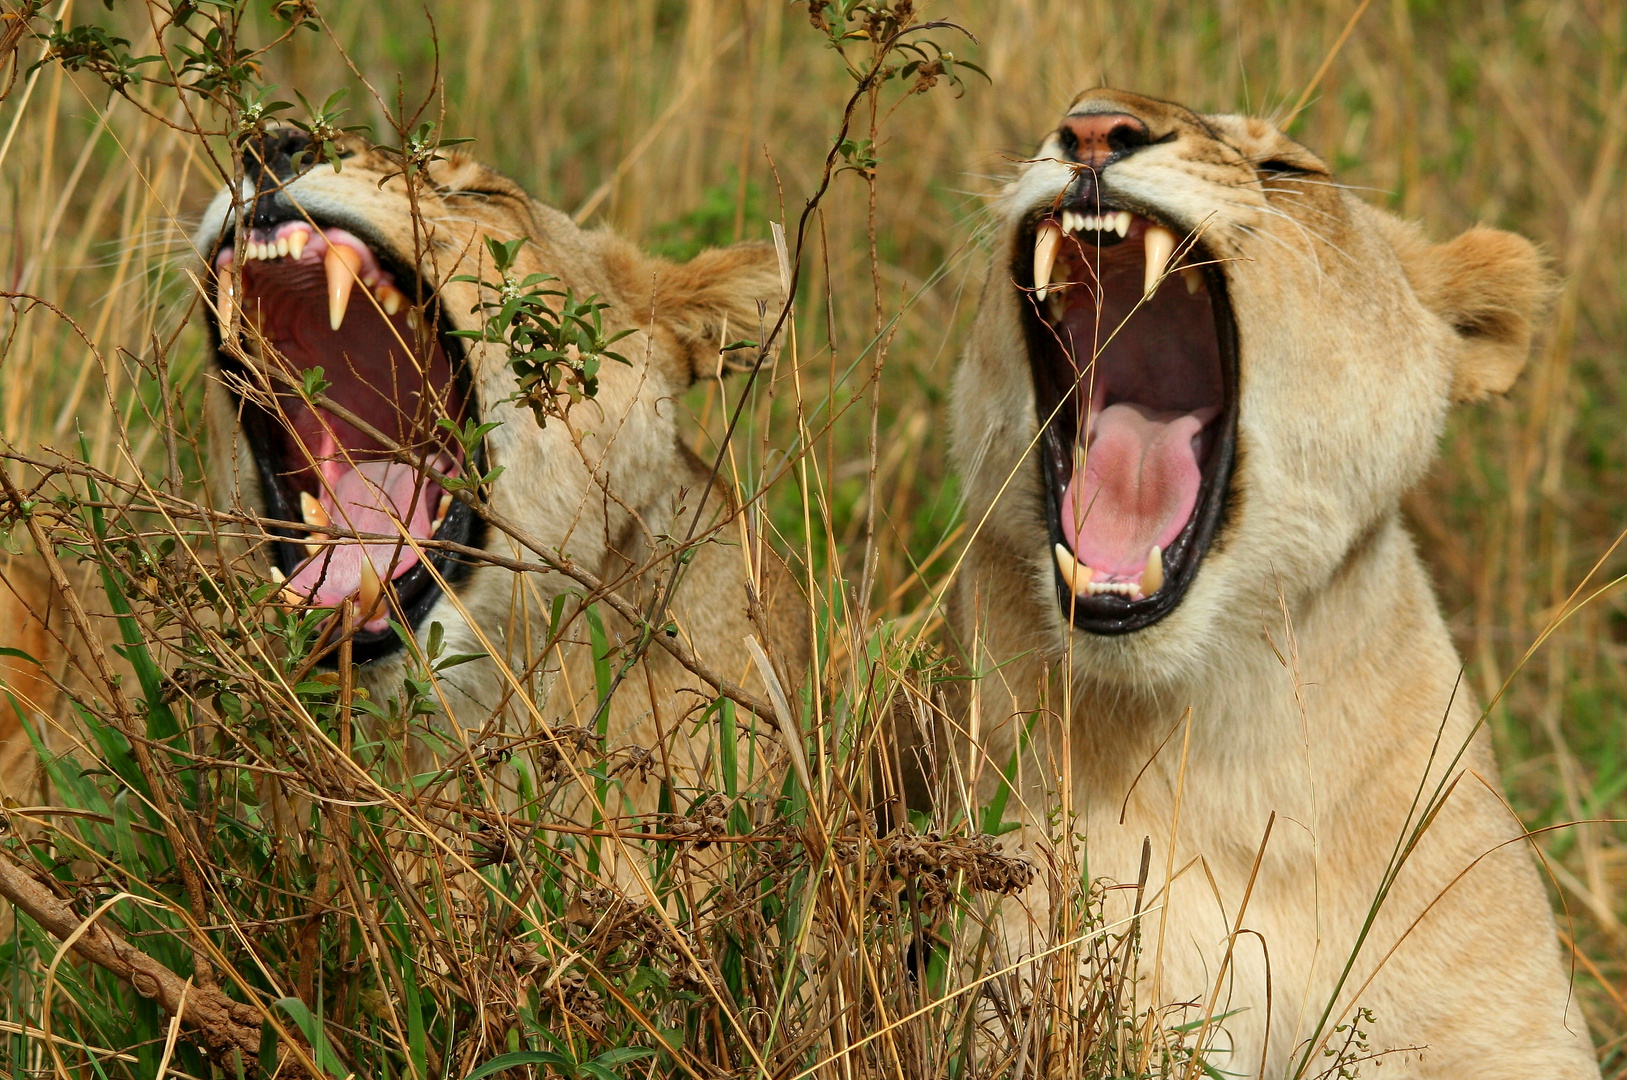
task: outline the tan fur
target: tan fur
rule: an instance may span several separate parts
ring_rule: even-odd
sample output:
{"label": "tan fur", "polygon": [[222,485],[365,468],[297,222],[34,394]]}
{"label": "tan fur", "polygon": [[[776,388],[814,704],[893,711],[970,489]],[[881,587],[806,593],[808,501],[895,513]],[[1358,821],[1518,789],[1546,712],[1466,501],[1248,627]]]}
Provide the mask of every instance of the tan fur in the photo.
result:
{"label": "tan fur", "polygon": [[22,725],[24,721],[34,726],[36,735],[50,731],[51,724],[43,719],[52,716],[60,697],[56,686],[43,668],[60,658],[61,651],[46,622],[54,613],[49,582],[31,561],[11,557],[0,570],[0,645],[26,654],[27,658],[8,655],[0,656],[0,797],[27,803],[35,802],[41,787],[39,764],[32,741]]}
{"label": "tan fur", "polygon": [[[768,245],[748,244],[704,253],[685,265],[652,257],[606,231],[581,230],[565,214],[530,199],[517,185],[459,153],[433,165],[417,200],[423,231],[415,242],[412,208],[394,162],[357,144],[339,172],[321,164],[287,186],[288,195],[324,223],[355,222],[359,233],[385,242],[401,263],[411,266],[416,249],[424,281],[439,285],[447,318],[460,330],[477,327],[475,286],[449,280],[458,274],[494,275],[483,240],[529,237],[514,272],[553,274],[580,299],[594,294],[611,305],[603,314],[607,331],[634,330],[614,346],[631,364],[604,363],[597,395],[540,428],[525,407],[501,403],[516,387],[498,346],[474,344],[469,359],[482,420],[502,422],[488,437],[489,465],[506,469],[492,489],[491,508],[527,534],[604,581],[618,582],[650,559],[658,544],[684,537],[710,470],[680,439],[678,396],[698,378],[716,376],[725,323],[729,337],[757,339],[761,305],[777,313],[782,293],[775,254]],[[694,652],[717,672],[763,696],[764,684],[750,664],[743,639],[756,634],[784,663],[782,677],[801,677],[807,629],[785,611],[791,580],[772,555],[749,570],[767,615],[761,624],[748,618],[748,563],[727,490],[720,481],[712,493],[701,531],[726,522],[720,534],[697,549],[669,615]],[[466,576],[424,619],[444,624],[449,652],[493,651],[513,672],[542,671],[541,717],[550,724],[586,722],[596,703],[587,623],[577,618],[571,640],[554,658],[538,658],[553,598],[581,587],[560,573],[520,575],[489,564]],[[609,724],[609,747],[651,746],[717,693],[654,646],[615,697]],[[447,671],[441,685],[459,725],[476,729],[495,719],[510,730],[534,730],[537,715],[522,706],[496,663],[483,661]],[[209,390],[216,497],[259,506],[258,486],[244,436],[216,372]],[[403,675],[400,653],[365,666],[362,678],[378,695],[393,692]],[[643,608],[669,576],[669,559],[654,572],[619,585],[620,595]],[[207,251],[230,207],[223,191],[198,230]],[[493,527],[485,546],[502,556],[536,561],[537,557]],[[611,643],[631,641],[637,633],[605,609]],[[692,777],[695,754],[685,752],[672,765]]]}
{"label": "tan fur", "polygon": [[[1033,745],[1020,756],[1026,841],[1054,873],[1006,910],[1006,945],[1014,957],[1057,942],[1068,852],[1054,849],[1043,821],[1046,791],[1071,790],[1078,858],[1091,877],[1133,885],[1150,839],[1149,905],[1164,905],[1143,923],[1140,1005],[1209,1001],[1270,815],[1276,816],[1232,958],[1215,1010],[1228,1074],[1285,1076],[1334,991],[1421,783],[1458,782],[1397,880],[1337,1000],[1336,1017],[1357,1004],[1371,1009],[1373,1050],[1423,1048],[1384,1058],[1382,1077],[1596,1078],[1587,1030],[1568,988],[1548,901],[1518,825],[1502,804],[1491,748],[1419,555],[1401,522],[1400,497],[1429,467],[1451,403],[1507,389],[1522,365],[1552,280],[1527,240],[1482,228],[1442,245],[1333,185],[1324,165],[1263,120],[1197,115],[1172,104],[1103,89],[1081,96],[1073,111],[1129,111],[1148,123],[1154,143],[1104,168],[1102,188],[1196,229],[1224,267],[1241,350],[1238,456],[1225,519],[1187,594],[1168,617],[1140,631],[1110,638],[1072,630],[1056,596],[1039,469],[1030,449],[1039,426],[1012,271],[1019,220],[1070,181],[1053,135],[997,203],[994,263],[952,397],[952,443],[976,532],[958,588],[955,633],[982,678],[974,719],[983,735],[982,791],[986,797],[1025,717],[1043,706]],[[1260,177],[1253,165],[1273,158],[1311,167],[1312,175]],[[1109,918],[1129,915],[1134,891],[1106,893]],[[1165,1016],[1170,1024],[1202,1019],[1202,1007]],[[1307,1076],[1328,1066],[1318,1051]]]}

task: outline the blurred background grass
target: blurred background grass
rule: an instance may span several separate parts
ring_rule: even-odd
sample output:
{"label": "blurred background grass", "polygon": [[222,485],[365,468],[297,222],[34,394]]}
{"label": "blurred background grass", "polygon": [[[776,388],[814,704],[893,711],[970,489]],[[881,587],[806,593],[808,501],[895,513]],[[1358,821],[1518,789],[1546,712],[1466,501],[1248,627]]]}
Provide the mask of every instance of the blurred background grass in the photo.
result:
{"label": "blurred background grass", "polygon": [[[1627,553],[1605,554],[1627,523],[1627,380],[1621,350],[1627,316],[1627,206],[1619,197],[1627,137],[1627,8],[1611,0],[1373,0],[1293,128],[1366,198],[1422,220],[1437,239],[1480,221],[1520,231],[1542,243],[1566,276],[1554,323],[1513,395],[1455,416],[1437,469],[1407,504],[1476,691],[1490,698],[1589,571],[1595,587],[1627,569]],[[925,13],[961,22],[979,41],[951,46],[990,76],[911,100],[886,123],[877,154],[878,281],[870,275],[866,185],[853,172],[841,175],[817,222],[797,325],[803,362],[834,373],[824,391],[845,402],[871,368],[868,356],[839,388],[886,314],[903,309],[881,377],[873,597],[879,617],[918,617],[951,560],[927,561],[957,536],[955,487],[944,466],[944,395],[985,267],[979,232],[984,201],[1081,89],[1105,83],[1180,101],[1200,110],[1287,114],[1358,7],[1351,0],[1119,4],[1098,0],[943,1]],[[793,219],[814,185],[852,81],[807,22],[807,7],[770,0],[433,0],[426,4],[331,0],[319,7],[358,70],[386,95],[422,96],[438,62],[445,86],[444,129],[545,200],[677,257],[732,239],[767,237],[769,220]],[[0,105],[0,249],[8,289],[45,295],[77,317],[103,349],[141,345],[180,300],[165,261],[218,182],[192,145],[94,83],[47,67]],[[1627,594],[1616,588],[1568,618],[1514,680],[1493,718],[1508,795],[1532,828],[1583,818],[1627,818]],[[1627,1028],[1627,829],[1598,823],[1541,836],[1580,954],[1579,980],[1600,1044]],[[13,343],[0,376],[0,426],[14,446],[67,445],[82,427],[101,461],[113,444],[98,374],[60,325],[35,318]],[[864,528],[869,407],[842,412],[818,458],[829,529],[856,582]],[[264,79],[315,99],[350,86],[348,120],[390,130],[326,35],[301,34],[269,60]],[[775,517],[790,552],[803,550],[801,507],[791,492]],[[199,374],[201,330],[178,353],[177,379]],[[712,427],[720,412],[700,389],[689,404]]]}

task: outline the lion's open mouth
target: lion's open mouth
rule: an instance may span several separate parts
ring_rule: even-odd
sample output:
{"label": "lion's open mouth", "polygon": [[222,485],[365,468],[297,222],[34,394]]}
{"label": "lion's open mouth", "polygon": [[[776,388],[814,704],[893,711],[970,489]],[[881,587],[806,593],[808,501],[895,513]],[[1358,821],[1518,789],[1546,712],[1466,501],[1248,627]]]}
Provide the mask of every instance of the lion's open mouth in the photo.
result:
{"label": "lion's open mouth", "polygon": [[1079,629],[1105,634],[1130,632],[1154,623],[1176,608],[1209,546],[1224,506],[1234,455],[1237,405],[1236,339],[1222,269],[1206,254],[1200,238],[1125,206],[1063,204],[1030,218],[1016,254],[1015,281],[1036,286],[1022,297],[1037,403],[1043,428],[1041,456],[1057,582],[1062,605]]}
{"label": "lion's open mouth", "polygon": [[[220,364],[237,393],[244,429],[253,452],[269,518],[307,523],[309,531],[278,530],[275,560],[287,580],[285,593],[313,607],[336,608],[350,600],[357,605],[356,659],[386,652],[396,645],[390,619],[415,627],[433,605],[441,590],[404,532],[420,545],[435,540],[469,543],[477,525],[472,511],[427,476],[425,468],[455,478],[470,468],[458,440],[437,423],[444,417],[459,424],[475,410],[459,343],[446,332],[433,291],[381,243],[364,239],[355,222],[344,228],[302,218],[269,223],[257,217],[244,251],[225,246],[216,254],[216,306],[223,318],[239,304],[242,331],[234,348],[220,347]],[[462,567],[439,549],[425,550],[440,575],[453,578]],[[312,406],[305,395],[316,389],[334,407]],[[344,530],[380,538],[331,537],[326,530]],[[422,317],[414,302],[420,292],[427,298]]]}

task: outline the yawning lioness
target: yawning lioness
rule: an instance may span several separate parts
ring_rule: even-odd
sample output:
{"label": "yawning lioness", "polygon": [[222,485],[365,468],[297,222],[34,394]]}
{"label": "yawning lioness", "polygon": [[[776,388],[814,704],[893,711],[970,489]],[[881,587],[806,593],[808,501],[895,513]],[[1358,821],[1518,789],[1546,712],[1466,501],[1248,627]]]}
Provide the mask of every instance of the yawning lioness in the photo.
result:
{"label": "yawning lioness", "polygon": [[[420,635],[439,622],[448,652],[492,654],[443,674],[438,696],[467,727],[489,724],[500,707],[526,722],[580,722],[596,710],[595,664],[620,662],[570,645],[589,636],[580,621],[553,657],[541,655],[560,614],[553,600],[602,581],[623,603],[601,611],[609,644],[634,643],[643,630],[615,614],[659,613],[644,669],[620,686],[609,722],[610,745],[652,748],[723,684],[766,689],[744,641],[754,635],[782,662],[782,678],[800,678],[805,622],[784,617],[788,578],[761,545],[743,545],[727,489],[679,439],[677,394],[724,369],[721,334],[750,338],[779,311],[783,286],[772,247],[756,243],[709,251],[682,265],[647,256],[608,232],[580,230],[565,214],[531,200],[516,184],[457,152],[429,162],[409,191],[402,160],[354,138],[340,144],[337,163],[321,160],[303,132],[282,128],[251,144],[240,198],[221,192],[195,236],[208,261],[213,367],[208,398],[214,490],[274,523],[268,571],[285,579],[288,602],[354,612],[353,652],[366,684],[385,694],[398,687],[403,645],[391,622]],[[606,351],[595,374],[574,339],[557,349],[561,382],[522,384],[506,340],[511,323],[487,324],[497,305],[537,287],[564,293],[546,298],[554,313],[572,305],[587,327],[600,318]],[[489,521],[451,491],[502,468],[482,494]],[[688,563],[670,608],[651,605],[681,560]],[[504,280],[490,245],[523,240]],[[675,557],[704,498],[694,546]],[[523,570],[549,560],[587,575]],[[479,422],[497,424],[483,439],[469,437]]]}
{"label": "yawning lioness", "polygon": [[[1081,96],[999,200],[995,258],[953,394],[953,443],[976,533],[958,594],[958,636],[980,669],[985,784],[995,782],[1031,712],[1046,708],[1019,756],[1030,843],[1079,832],[1087,875],[1130,887],[1106,893],[1112,919],[1142,904],[1141,1004],[1192,1007],[1160,1018],[1229,1050],[1220,1068],[1233,1075],[1315,1076],[1328,1066],[1323,1040],[1357,1013],[1384,1076],[1513,1078],[1597,1077],[1585,1025],[1569,992],[1548,903],[1519,825],[1503,804],[1488,738],[1399,506],[1430,463],[1451,405],[1507,390],[1523,365],[1551,280],[1530,242],[1482,227],[1442,244],[1341,189],[1325,164],[1264,120],[1196,113],[1163,101],[1101,89]],[[1015,956],[1047,946],[1065,925],[1039,885],[1006,920],[1007,941]],[[1074,818],[1053,834],[1043,815],[1056,791],[1071,791]],[[1049,895],[1079,886],[1052,876]]]}

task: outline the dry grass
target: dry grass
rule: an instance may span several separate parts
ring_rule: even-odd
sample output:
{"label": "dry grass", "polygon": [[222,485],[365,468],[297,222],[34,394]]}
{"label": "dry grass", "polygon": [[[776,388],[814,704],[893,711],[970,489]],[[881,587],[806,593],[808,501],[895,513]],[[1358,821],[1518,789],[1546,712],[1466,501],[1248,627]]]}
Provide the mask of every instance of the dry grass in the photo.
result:
{"label": "dry grass", "polygon": [[[859,748],[912,687],[933,695],[933,659],[898,647],[924,628],[962,532],[944,459],[942,410],[957,345],[980,286],[982,201],[1079,89],[1106,82],[1209,109],[1287,115],[1356,9],[1347,0],[1216,4],[943,0],[926,14],[965,23],[980,43],[944,42],[990,75],[883,107],[874,199],[859,173],[841,173],[813,222],[791,360],[761,392],[737,451],[735,480],[749,491],[768,448],[805,447],[797,475],[769,503],[778,545],[815,594],[822,646],[811,704],[833,763],[816,800],[835,839],[853,807],[830,787],[870,782]],[[1489,699],[1585,577],[1598,586],[1627,570],[1627,552],[1606,553],[1625,526],[1627,376],[1618,351],[1627,334],[1627,204],[1618,198],[1627,145],[1627,11],[1605,0],[1457,4],[1428,0],[1375,0],[1338,54],[1293,129],[1367,197],[1422,219],[1437,237],[1484,220],[1541,241],[1567,277],[1554,325],[1513,396],[1457,416],[1434,475],[1407,503],[1475,686]],[[264,80],[320,98],[349,86],[350,121],[390,131],[333,46],[338,41],[373,82],[421,95],[431,84],[438,41],[447,134],[473,137],[476,152],[549,202],[675,254],[768,232],[768,221],[793,220],[814,188],[853,82],[796,5],[700,0],[395,5],[336,0],[321,7],[330,31],[298,34],[267,57]],[[94,464],[116,485],[134,481],[136,463],[183,492],[197,465],[185,438],[172,451],[148,412],[160,398],[134,361],[163,340],[174,385],[196,386],[204,353],[195,327],[169,343],[188,294],[173,265],[180,237],[218,181],[199,144],[109,94],[95,79],[50,65],[29,74],[39,43],[23,38],[16,85],[0,107],[0,232],[8,292],[45,297],[73,318],[109,362],[100,367],[64,320],[15,304],[0,320],[0,428],[15,453],[45,458],[41,445]],[[956,1033],[976,1021],[970,993],[893,1029],[925,1000],[914,982],[882,990],[863,953],[897,974],[911,934],[864,918],[828,885],[809,893],[836,974],[823,992],[781,949],[711,923],[712,974],[726,984],[725,953],[768,974],[729,983],[728,997],[661,998],[644,1028],[612,1004],[607,1030],[649,1047],[652,1028],[684,1027],[687,1049],[657,1059],[664,1071],[813,1073],[999,1072],[1001,1062],[967,1063]],[[1559,624],[1500,701],[1493,723],[1510,796],[1530,826],[1627,816],[1627,593],[1608,590]],[[406,1030],[401,975],[346,973],[333,1016],[370,1016],[384,1072],[443,1062],[454,1077],[535,1027],[560,1030],[559,1014],[492,989],[531,958],[499,956],[477,978],[430,959],[436,932],[484,948],[451,906],[396,934],[400,963],[421,963],[430,1048]],[[1579,956],[1578,987],[1610,1071],[1627,1076],[1627,831],[1591,823],[1541,835]],[[118,991],[88,976],[72,984],[80,1006],[58,1008],[59,1037],[91,1045],[144,1024],[158,1038],[107,1070],[152,1076],[167,1033],[153,1010],[131,1024],[108,1010]],[[1,1042],[17,1068],[52,1068],[42,1040],[15,1031],[40,1024],[38,954],[20,950],[0,976]],[[265,927],[268,948],[309,1003],[325,961],[359,955],[337,919],[312,936]],[[728,870],[685,869],[692,883],[801,883],[825,855],[788,839],[781,854],[740,856]],[[735,830],[802,828],[804,807],[773,804],[786,761],[754,780],[767,801]],[[715,442],[724,406],[713,387],[693,394],[697,446]],[[897,851],[877,849],[843,880],[862,897]],[[790,1050],[776,1012],[787,999],[799,1025],[838,1020]],[[980,961],[956,954],[930,993],[970,984]],[[448,812],[424,822],[424,844],[471,830]],[[8,582],[38,559],[17,527]],[[631,965],[684,971],[669,944]],[[268,41],[275,28],[253,3],[245,37]],[[150,51],[133,10],[119,10],[136,53]],[[538,913],[565,920],[574,894],[565,889]],[[156,111],[177,120],[172,98],[139,86]],[[958,903],[960,929],[987,905],[975,895]],[[129,914],[130,934],[180,925]],[[189,953],[184,932],[164,940],[177,964]],[[460,1043],[446,1026],[456,1019],[482,1032]],[[592,874],[573,861],[572,888],[590,888]],[[389,870],[354,852],[362,878]],[[887,1035],[843,1057],[865,1030]],[[585,948],[583,934],[565,925],[558,940]],[[395,986],[384,1008],[363,991]],[[81,1],[75,19],[103,15]]]}

